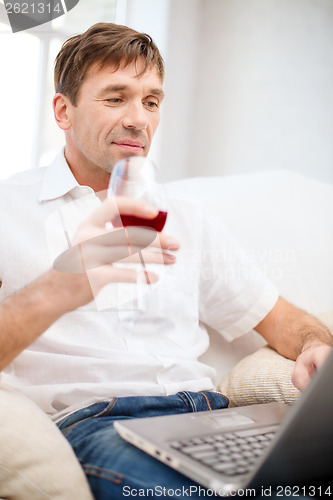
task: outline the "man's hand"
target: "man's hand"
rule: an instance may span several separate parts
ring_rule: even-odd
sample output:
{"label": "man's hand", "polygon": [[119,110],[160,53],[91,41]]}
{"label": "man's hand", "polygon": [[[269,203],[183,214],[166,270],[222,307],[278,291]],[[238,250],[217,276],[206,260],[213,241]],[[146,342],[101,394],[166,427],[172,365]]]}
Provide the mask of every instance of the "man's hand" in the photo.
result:
{"label": "man's hand", "polygon": [[331,351],[333,340],[332,335],[326,326],[321,323],[317,318],[299,309],[280,297],[271,311],[254,329],[263,336],[270,346],[283,356],[289,359],[296,360],[296,364],[292,377],[293,384],[300,390],[304,390],[316,370],[321,367]]}
{"label": "man's hand", "polygon": [[292,375],[292,381],[295,387],[302,391],[306,388],[315,372],[322,367],[328,357],[332,351],[331,347],[327,345],[320,345],[312,347],[306,349],[298,356]]}
{"label": "man's hand", "polygon": [[[141,263],[139,251],[146,265],[150,263],[168,265],[175,263],[175,255],[169,251],[179,250],[179,242],[163,233],[158,233],[151,229],[140,227],[134,227],[114,228],[110,227],[110,222],[118,215],[130,215],[134,214],[138,217],[149,219],[156,217],[158,212],[156,208],[142,201],[126,197],[115,197],[105,200],[101,206],[79,226],[72,243],[72,247],[66,251],[55,261],[54,266],[56,270],[70,274],[77,273],[85,273],[88,277],[94,298],[106,284],[114,282],[137,282],[137,270],[126,264]],[[154,273],[146,271],[145,275],[148,285],[158,281],[158,276]],[[122,266],[114,265],[121,262]]]}

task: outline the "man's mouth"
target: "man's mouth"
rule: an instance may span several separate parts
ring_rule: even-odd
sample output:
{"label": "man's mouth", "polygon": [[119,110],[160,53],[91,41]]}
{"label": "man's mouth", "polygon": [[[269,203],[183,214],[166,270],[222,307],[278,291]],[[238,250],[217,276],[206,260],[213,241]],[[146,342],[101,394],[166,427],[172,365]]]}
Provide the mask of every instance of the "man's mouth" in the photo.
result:
{"label": "man's mouth", "polygon": [[129,151],[133,153],[142,153],[144,149],[144,144],[140,142],[136,141],[126,140],[122,140],[118,141],[115,141],[113,144],[127,151]]}

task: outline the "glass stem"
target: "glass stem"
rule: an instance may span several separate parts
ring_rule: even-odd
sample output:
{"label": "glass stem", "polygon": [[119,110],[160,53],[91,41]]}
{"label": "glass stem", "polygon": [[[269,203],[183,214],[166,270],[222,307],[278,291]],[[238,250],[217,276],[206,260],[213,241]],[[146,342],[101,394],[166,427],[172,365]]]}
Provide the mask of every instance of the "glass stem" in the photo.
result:
{"label": "glass stem", "polygon": [[145,303],[143,295],[144,295],[144,291],[142,285],[146,284],[146,283],[150,284],[150,283],[146,266],[145,262],[142,255],[141,251],[138,252],[142,268],[142,270],[138,271],[137,276],[137,306],[139,311],[144,311],[145,309]]}

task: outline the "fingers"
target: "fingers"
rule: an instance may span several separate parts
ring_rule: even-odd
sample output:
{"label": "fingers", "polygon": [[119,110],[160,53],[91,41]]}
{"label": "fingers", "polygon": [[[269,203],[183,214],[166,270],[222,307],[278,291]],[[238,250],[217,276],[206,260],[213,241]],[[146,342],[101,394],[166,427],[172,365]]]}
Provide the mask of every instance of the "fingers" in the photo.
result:
{"label": "fingers", "polygon": [[134,214],[138,217],[152,219],[158,215],[158,209],[155,207],[143,201],[128,197],[119,196],[106,199],[98,209],[94,211],[92,215],[87,220],[86,222],[104,229],[106,223],[110,222],[119,214],[133,215]]}
{"label": "fingers", "polygon": [[299,390],[303,392],[311,380],[311,376],[308,370],[303,366],[299,365],[295,365],[291,378],[293,385]]}
{"label": "fingers", "polygon": [[[167,265],[175,262],[175,257],[167,252],[179,250],[179,242],[174,238],[162,233],[158,233],[154,230],[138,226],[134,226],[110,229],[105,226],[118,214],[134,214],[139,217],[154,218],[158,212],[156,208],[142,201],[126,197],[114,197],[105,200],[101,206],[90,215],[80,226],[73,241],[73,246],[60,255],[54,263],[54,268],[59,271],[70,273],[81,273],[99,267],[127,259],[127,262],[138,262],[139,260],[136,254],[143,251],[149,246],[149,251],[145,251],[144,260],[148,263],[155,263]],[[158,252],[153,253],[154,249]]]}
{"label": "fingers", "polygon": [[292,382],[300,391],[304,391],[308,385],[315,372],[323,366],[329,355],[332,351],[332,348],[328,345],[321,345],[306,349],[302,354],[298,356],[292,375]]}
{"label": "fingers", "polygon": [[[125,268],[121,268],[110,265],[107,265],[100,268],[98,268],[88,271],[87,273],[93,292],[98,293],[101,288],[110,283],[121,283],[119,282],[128,283],[137,283],[137,271],[132,269]],[[157,274],[152,272],[145,271],[147,278],[147,284],[152,284],[157,282],[159,278]]]}
{"label": "fingers", "polygon": [[[139,263],[154,264],[169,265],[174,263],[177,258],[169,251],[177,251],[180,243],[175,239],[163,233],[158,233],[154,230],[142,227],[135,227],[108,228],[107,224],[120,214],[134,214],[138,217],[149,219],[157,216],[159,210],[143,201],[124,197],[114,197],[104,201],[100,207],[96,210],[80,225],[70,248],[58,257],[54,263],[54,268],[61,272],[86,274],[89,279],[91,289],[95,297],[107,283],[118,282],[137,283],[137,269],[123,266],[114,266],[113,264],[119,262],[124,264],[131,263]],[[146,284],[152,284],[158,281],[158,276],[149,270],[145,269],[144,273]]]}
{"label": "fingers", "polygon": [[[107,265],[88,271],[86,275],[88,279],[89,286],[92,296],[96,299],[98,296],[101,289],[107,285],[113,283],[131,283],[136,284],[138,275],[136,270],[109,265]],[[117,310],[119,305],[118,300],[119,298],[117,293],[115,294],[111,293],[107,295],[107,301],[106,308],[115,307]],[[145,272],[146,284],[150,285],[156,283],[159,278],[155,273],[149,272]]]}
{"label": "fingers", "polygon": [[[77,253],[76,266],[76,272],[81,272],[85,270],[89,270],[103,266],[119,262],[123,264],[140,264],[142,260],[147,264],[171,265],[176,262],[176,257],[172,254],[161,251],[152,251],[152,250],[133,245],[129,248],[127,245],[110,247],[83,243],[81,249],[81,255]],[[142,254],[140,259],[139,251]],[[84,263],[82,266],[82,260]],[[74,272],[73,270],[68,272]]]}
{"label": "fingers", "polygon": [[139,263],[143,261],[146,264],[173,265],[176,261],[176,256],[162,251],[152,251],[148,249],[143,250],[139,250],[141,251],[142,261],[140,257],[138,251],[137,251],[130,256],[121,260],[121,263]]}
{"label": "fingers", "polygon": [[121,261],[132,262],[140,262],[138,253],[141,252],[146,263],[153,263],[169,265],[175,262],[175,256],[165,251],[165,248],[169,248],[169,238],[164,238],[162,242],[164,248],[158,246],[159,240],[155,238],[155,232],[149,229],[138,227],[128,227],[106,232],[77,244],[71,247],[61,254],[54,262],[54,267],[57,271],[69,273],[81,273],[99,267]]}
{"label": "fingers", "polygon": [[180,244],[178,240],[175,238],[162,232],[163,233],[158,233],[156,237],[150,246],[154,247],[161,248],[164,250],[172,251],[176,251],[180,248]]}
{"label": "fingers", "polygon": [[[101,206],[90,215],[80,226],[72,242],[73,245],[84,242],[92,238],[111,232],[107,224],[119,217],[119,214],[126,214],[130,215],[135,214],[135,216],[148,219],[156,217],[158,210],[154,207],[142,201],[126,197],[115,197],[105,200]],[[169,250],[174,251],[179,249],[179,242],[175,239],[168,236],[163,233],[158,233],[150,228],[149,238],[152,240],[148,243],[146,240],[146,245],[152,243],[152,246],[156,246],[165,250]],[[131,227],[127,230],[131,232],[135,231],[135,227]],[[134,244],[138,243],[134,239]]]}

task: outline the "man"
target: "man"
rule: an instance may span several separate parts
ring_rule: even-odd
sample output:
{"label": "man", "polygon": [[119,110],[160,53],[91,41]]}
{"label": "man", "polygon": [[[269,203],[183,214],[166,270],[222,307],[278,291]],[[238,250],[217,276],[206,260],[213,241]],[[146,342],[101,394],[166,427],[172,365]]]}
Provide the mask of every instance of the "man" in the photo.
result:
{"label": "man", "polygon": [[[3,300],[0,310],[0,361],[3,382],[19,388],[53,418],[71,444],[84,469],[95,497],[101,499],[123,497],[123,488],[153,488],[157,485],[168,488],[190,485],[190,481],[120,439],[112,426],[113,419],[222,408],[227,405],[226,398],[214,391],[213,370],[197,361],[208,345],[208,337],[198,320],[208,323],[231,339],[254,328],[281,354],[297,361],[293,381],[301,390],[306,386],[314,370],[321,366],[331,349],[332,338],[328,330],[315,319],[278,297],[275,287],[261,275],[253,281],[241,252],[217,221],[210,222],[201,208],[184,200],[170,199],[166,230],[145,250],[140,238],[132,243],[144,251],[146,262],[163,262],[164,273],[157,287],[150,292],[157,296],[162,320],[153,334],[127,331],[114,309],[99,310],[93,299],[103,294],[111,298],[123,289],[117,283],[135,281],[136,273],[130,266],[103,265],[87,270],[86,255],[82,255],[82,273],[63,273],[50,268],[56,255],[98,236],[110,234],[109,223],[118,212],[153,218],[157,211],[145,203],[125,198],[104,199],[113,167],[118,160],[134,155],[146,156],[159,121],[163,92],[163,61],[151,38],[124,27],[101,23],[66,42],[57,57],[55,69],[56,93],[53,102],[55,119],[65,134],[65,149],[47,169],[23,173],[2,187],[1,199],[6,205],[6,215],[2,221],[4,238],[1,244],[1,291]],[[113,250],[109,238],[98,239],[98,250]],[[225,249],[223,262],[214,262],[214,249]],[[237,266],[237,272],[232,282],[227,279],[227,268]],[[207,279],[205,271],[214,267],[214,278]],[[158,279],[152,272],[150,282]]]}

